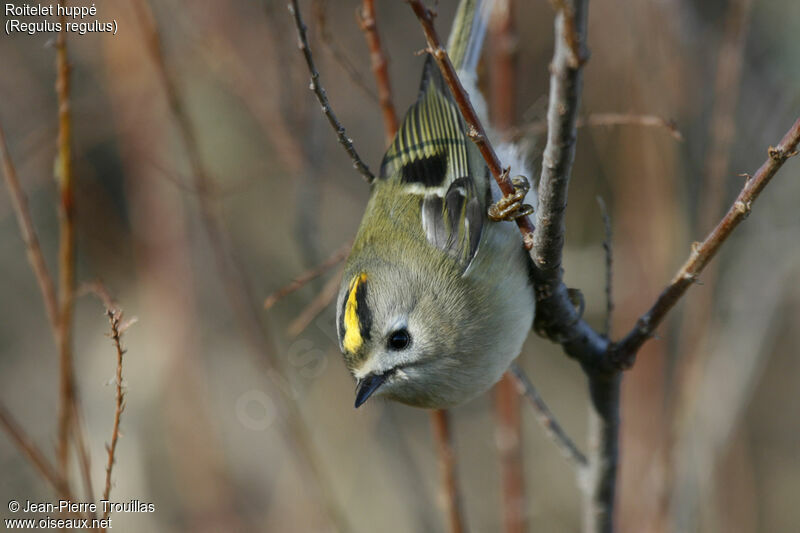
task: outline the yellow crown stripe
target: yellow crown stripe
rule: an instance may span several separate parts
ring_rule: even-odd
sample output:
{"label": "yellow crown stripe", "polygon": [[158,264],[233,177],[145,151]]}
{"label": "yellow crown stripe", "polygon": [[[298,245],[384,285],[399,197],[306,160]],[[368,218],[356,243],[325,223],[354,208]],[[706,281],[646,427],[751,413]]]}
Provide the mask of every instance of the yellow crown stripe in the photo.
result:
{"label": "yellow crown stripe", "polygon": [[351,353],[355,353],[359,350],[363,343],[363,339],[358,314],[357,292],[360,284],[366,281],[367,277],[365,273],[361,273],[353,278],[350,283],[350,287],[344,313],[344,317],[345,335],[342,343],[345,350]]}

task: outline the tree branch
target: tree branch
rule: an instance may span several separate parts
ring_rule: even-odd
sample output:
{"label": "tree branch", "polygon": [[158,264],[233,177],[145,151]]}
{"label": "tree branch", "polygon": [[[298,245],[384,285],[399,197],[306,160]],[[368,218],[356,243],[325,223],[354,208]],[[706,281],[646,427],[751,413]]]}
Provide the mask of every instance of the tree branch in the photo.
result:
{"label": "tree branch", "polygon": [[445,410],[434,410],[431,417],[435,440],[438,446],[439,469],[443,481],[442,486],[449,522],[449,533],[463,533],[465,529],[457,480],[455,456],[450,428],[449,413]]}
{"label": "tree branch", "polygon": [[341,246],[327,259],[322,263],[302,273],[285,286],[269,295],[265,300],[263,305],[265,309],[269,309],[282,299],[305,286],[311,281],[322,275],[346,258],[352,246],[352,241],[348,241]]}
{"label": "tree branch", "polygon": [[[107,448],[108,455],[103,500],[109,500],[112,482],[111,478],[115,457],[116,448],[120,433],[119,429],[122,413],[125,407],[125,393],[123,384],[122,371],[124,350],[121,343],[121,337],[128,324],[122,324],[122,311],[114,307],[107,307],[106,312],[109,319],[111,330],[110,336],[115,347],[117,360],[115,382],[116,395],[115,410],[112,432],[111,441]],[[108,508],[103,514],[103,519],[107,519],[109,512]]]}
{"label": "tree branch", "polygon": [[508,371],[513,377],[519,390],[531,403],[539,423],[544,428],[546,433],[561,451],[563,456],[580,472],[587,466],[588,462],[584,455],[562,427],[534,386],[524,372],[516,363],[512,363]]}
{"label": "tree branch", "polygon": [[317,98],[330,125],[336,132],[338,140],[352,160],[354,166],[369,184],[374,180],[374,175],[362,160],[355,149],[351,139],[347,137],[345,129],[338,120],[331,107],[327,97],[325,89],[321,85],[319,73],[316,68],[307,39],[306,26],[303,20],[296,0],[292,0],[288,7],[294,19],[298,35],[298,45],[304,57],[311,75],[311,88]]}
{"label": "tree branch", "polygon": [[748,176],[745,185],[723,218],[701,243],[694,243],[688,259],[661,293],[651,308],[639,318],[633,329],[618,343],[613,346],[608,363],[614,366],[628,367],[633,364],[637,352],[672,308],[695,281],[700,273],[739,224],[749,215],[754,201],[787,159],[797,154],[796,149],[800,140],[800,118],[798,118],[776,147],[769,147],[767,159],[753,176]]}
{"label": "tree branch", "polygon": [[26,196],[19,182],[14,164],[9,152],[3,128],[0,125],[0,157],[2,157],[6,182],[12,200],[12,204],[26,249],[27,255],[41,292],[50,326],[57,341],[58,338],[58,308],[56,291],[53,280],[48,270],[30,212]]}
{"label": "tree branch", "polygon": [[375,4],[374,0],[363,0],[361,10],[357,12],[358,21],[367,41],[370,52],[371,63],[378,90],[379,99],[382,111],[387,145],[392,141],[398,128],[398,121],[394,104],[388,70],[388,62],[382,48],[376,20]]}
{"label": "tree branch", "polygon": [[70,492],[67,484],[57,471],[19,424],[7,410],[4,405],[0,404],[0,424],[17,447],[36,469],[42,477],[50,483],[59,495],[68,495]]}
{"label": "tree branch", "polygon": [[[58,33],[56,44],[56,61],[57,71],[56,90],[58,102],[58,149],[55,164],[55,176],[59,191],[59,285],[58,297],[59,309],[58,336],[60,388],[58,427],[58,462],[62,477],[67,477],[70,429],[75,399],[75,388],[72,357],[72,326],[75,279],[74,185],[71,144],[72,140],[72,127],[70,105],[70,67],[67,54],[66,37],[66,29]],[[61,16],[62,29],[65,24],[65,17]],[[64,1],[59,1],[59,5],[64,5]]]}

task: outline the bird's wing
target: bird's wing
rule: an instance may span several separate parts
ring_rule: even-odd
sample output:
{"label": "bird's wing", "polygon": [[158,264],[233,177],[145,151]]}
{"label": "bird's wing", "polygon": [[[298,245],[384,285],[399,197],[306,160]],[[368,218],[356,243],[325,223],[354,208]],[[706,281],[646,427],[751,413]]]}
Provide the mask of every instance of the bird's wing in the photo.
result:
{"label": "bird's wing", "polygon": [[476,254],[482,233],[488,196],[488,172],[476,148],[467,136],[464,122],[436,65],[429,56],[426,62],[419,97],[407,113],[381,164],[380,179],[398,181],[406,194],[420,195],[422,204],[421,221],[426,237],[431,244],[453,256],[466,269]]}

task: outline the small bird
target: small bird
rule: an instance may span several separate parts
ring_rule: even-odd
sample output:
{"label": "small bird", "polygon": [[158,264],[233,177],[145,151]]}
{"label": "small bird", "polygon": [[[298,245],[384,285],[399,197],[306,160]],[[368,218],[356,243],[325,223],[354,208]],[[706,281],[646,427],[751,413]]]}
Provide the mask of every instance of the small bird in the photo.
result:
{"label": "small bird", "polygon": [[[503,198],[476,146],[467,136],[465,123],[440,72],[430,55],[426,60],[418,99],[409,110],[385,155],[345,268],[337,303],[337,334],[346,365],[357,381],[355,407],[374,395],[421,408],[445,408],[458,405],[485,391],[497,382],[517,355],[532,325],[535,301],[531,278],[531,262],[515,224],[491,219],[487,211],[501,204],[504,221],[529,213],[531,208],[520,201],[528,187],[524,179],[515,180],[517,199]],[[476,88],[475,73],[492,2],[461,0],[450,36],[447,50],[477,110],[485,115],[485,104]],[[501,151],[514,155],[513,147]]]}

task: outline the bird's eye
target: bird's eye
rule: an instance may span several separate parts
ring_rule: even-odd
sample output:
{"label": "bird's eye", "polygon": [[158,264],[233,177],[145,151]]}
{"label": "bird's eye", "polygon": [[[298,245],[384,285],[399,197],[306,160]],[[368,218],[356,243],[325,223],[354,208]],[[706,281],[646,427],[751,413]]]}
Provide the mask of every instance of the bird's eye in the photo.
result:
{"label": "bird's eye", "polygon": [[411,339],[409,333],[407,329],[400,329],[391,333],[388,339],[388,348],[395,350],[402,350],[406,348],[409,344]]}

